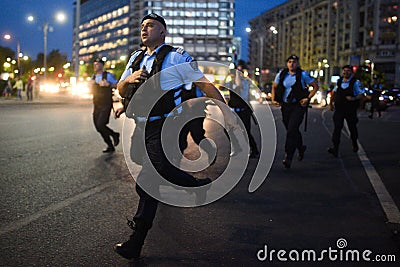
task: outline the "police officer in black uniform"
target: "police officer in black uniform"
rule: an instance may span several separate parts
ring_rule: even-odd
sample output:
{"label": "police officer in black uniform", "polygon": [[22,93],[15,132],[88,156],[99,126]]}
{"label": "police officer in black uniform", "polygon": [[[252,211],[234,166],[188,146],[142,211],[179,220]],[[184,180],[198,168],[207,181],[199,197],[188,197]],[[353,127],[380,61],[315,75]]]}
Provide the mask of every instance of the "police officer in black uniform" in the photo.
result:
{"label": "police officer in black uniform", "polygon": [[[182,154],[188,146],[187,138],[189,133],[196,144],[200,146],[201,142],[201,147],[208,155],[210,165],[214,163],[217,157],[212,157],[212,152],[214,148],[211,142],[207,139],[205,135],[204,122],[206,115],[207,103],[202,99],[197,99],[204,96],[203,92],[200,88],[193,84],[190,90],[186,90],[182,91],[182,101],[186,101],[192,99],[189,105],[191,110],[194,111],[190,113],[202,115],[204,116],[194,118],[187,122],[184,126],[179,134],[179,147]],[[185,117],[182,118],[185,119]]]}
{"label": "police officer in black uniform", "polygon": [[[290,168],[295,151],[298,150],[298,154],[297,158],[300,162],[303,158],[306,147],[303,143],[302,136],[299,129],[303,119],[310,100],[318,90],[319,87],[314,78],[310,77],[309,73],[301,69],[299,65],[299,59],[296,55],[292,55],[287,58],[287,67],[279,72],[276,77],[272,86],[272,103],[281,107],[282,117],[284,125],[287,131],[286,137],[285,148],[286,155],[283,161],[284,168]],[[309,92],[307,85],[313,86],[313,90]]]}
{"label": "police officer in black uniform", "polygon": [[[110,113],[112,109],[113,105],[112,100],[112,89],[115,88],[118,82],[112,73],[104,71],[104,66],[105,62],[101,58],[97,58],[94,62],[94,69],[95,73],[92,78],[92,88],[94,109],[93,112],[93,119],[96,130],[99,132],[107,146],[103,153],[110,153],[115,151],[114,145],[116,147],[119,143],[120,134],[114,131],[107,126],[109,122]],[[114,141],[112,143],[111,137]]]}
{"label": "police officer in black uniform", "polygon": [[353,70],[351,65],[345,65],[342,69],[342,77],[339,78],[337,82],[337,86],[333,91],[332,100],[329,105],[329,109],[334,111],[333,117],[334,129],[332,136],[332,140],[333,146],[328,149],[328,152],[332,154],[333,156],[338,157],[338,153],[341,134],[344,124],[344,120],[346,120],[350,134],[353,152],[357,152],[359,148],[357,140],[358,138],[357,122],[358,124],[357,111],[360,101],[364,96],[364,89],[362,86],[360,81],[353,76]]}
{"label": "police officer in black uniform", "polygon": [[[250,81],[243,75],[246,70],[246,66],[238,64],[237,71],[235,71],[234,84],[229,92],[230,92],[230,96],[228,104],[237,114],[243,123],[245,127],[249,141],[250,149],[250,158],[257,158],[259,155],[259,151],[255,140],[251,132],[251,120],[253,111],[251,107],[249,102],[250,92]],[[239,152],[234,150],[230,155],[233,156]]]}
{"label": "police officer in black uniform", "polygon": [[[126,111],[126,116],[135,118],[136,126],[132,143],[135,143],[135,135],[142,136],[144,131],[144,145],[147,150],[147,156],[141,159],[142,168],[136,180],[151,183],[154,177],[153,166],[161,176],[175,185],[189,187],[210,186],[211,179],[197,179],[172,165],[165,156],[161,142],[161,132],[165,119],[172,115],[171,110],[182,102],[180,93],[185,87],[186,81],[193,81],[208,96],[224,103],[224,99],[219,92],[204,76],[190,56],[182,49],[173,48],[165,44],[166,26],[165,20],[159,15],[153,13],[143,17],[141,25],[141,38],[145,49],[133,53],[125,71],[122,75],[117,87],[120,93],[126,98],[131,97],[131,104],[127,107],[116,110],[116,117]],[[128,241],[115,245],[115,251],[123,257],[129,259],[138,259],[148,231],[152,226],[158,205],[158,201],[147,193],[142,187],[142,183],[136,183],[136,191],[140,197],[137,210],[132,221],[127,221],[133,230],[133,232]],[[160,99],[156,95],[155,99],[159,99],[150,113],[145,116],[141,113],[141,107],[148,105],[146,101],[158,91],[166,92]],[[158,85],[149,89],[144,81],[161,70],[166,70],[161,73]],[[145,90],[141,91],[139,86],[144,83]],[[133,114],[129,109],[133,105]],[[133,153],[140,148],[133,148]],[[172,67],[173,71],[168,72]]]}
{"label": "police officer in black uniform", "polygon": [[368,116],[371,120],[373,117],[375,109],[378,113],[378,116],[381,117],[381,110],[380,106],[379,97],[381,97],[383,88],[382,84],[378,82],[377,77],[373,77],[373,82],[370,87],[371,92],[372,90],[371,97],[371,106],[370,115]]}

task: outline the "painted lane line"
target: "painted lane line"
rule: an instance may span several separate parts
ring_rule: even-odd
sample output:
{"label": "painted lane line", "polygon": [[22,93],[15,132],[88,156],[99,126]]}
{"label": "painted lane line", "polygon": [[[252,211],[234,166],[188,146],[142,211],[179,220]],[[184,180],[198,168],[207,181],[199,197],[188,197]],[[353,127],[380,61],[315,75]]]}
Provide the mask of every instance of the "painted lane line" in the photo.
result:
{"label": "painted lane line", "polygon": [[14,221],[0,228],[0,236],[19,229],[39,219],[44,216],[62,209],[76,202],[91,196],[98,193],[120,181],[111,181],[93,188],[59,202],[51,205],[46,208],[35,213],[31,215],[16,221]]}

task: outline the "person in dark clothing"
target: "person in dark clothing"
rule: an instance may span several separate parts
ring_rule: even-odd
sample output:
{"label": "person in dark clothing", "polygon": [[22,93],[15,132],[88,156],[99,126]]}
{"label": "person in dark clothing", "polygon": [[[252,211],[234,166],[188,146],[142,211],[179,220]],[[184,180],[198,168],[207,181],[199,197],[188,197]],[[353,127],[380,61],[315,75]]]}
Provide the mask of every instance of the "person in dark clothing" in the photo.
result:
{"label": "person in dark clothing", "polygon": [[[161,136],[163,125],[167,118],[175,115],[173,110],[182,103],[181,91],[187,89],[186,84],[193,81],[208,97],[218,100],[216,104],[225,102],[219,91],[204,76],[188,53],[180,48],[174,48],[164,43],[167,27],[164,19],[159,15],[152,13],[145,16],[141,22],[141,38],[144,48],[133,53],[117,86],[118,90],[124,97],[124,103],[131,103],[115,111],[118,118],[125,111],[127,118],[133,118],[136,124],[132,140],[133,152],[144,149],[143,156],[135,161],[141,164],[142,168],[136,179],[136,191],[140,197],[137,209],[132,221],[127,221],[133,231],[128,241],[115,245],[115,251],[124,258],[136,260],[140,258],[141,250],[148,232],[152,226],[158,206],[158,200],[153,196],[149,194],[148,185],[159,188],[159,183],[155,179],[162,178],[177,186],[194,187],[210,188],[212,180],[210,178],[198,179],[176,167],[168,160],[163,149]],[[205,199],[205,195],[198,195],[196,203],[203,204]],[[157,79],[151,79],[151,77],[161,72]],[[149,106],[153,108],[149,111],[144,109]],[[165,93],[159,96],[160,91]]]}
{"label": "person in dark clothing", "polygon": [[[251,133],[251,120],[253,111],[251,107],[249,102],[250,92],[250,82],[252,82],[243,75],[245,71],[247,74],[247,69],[243,65],[238,65],[237,70],[239,70],[235,72],[234,82],[234,86],[230,91],[230,98],[228,104],[237,114],[243,123],[245,127],[249,141],[250,149],[250,158],[257,158],[259,155],[259,151],[257,147],[256,141]],[[237,151],[233,151],[232,154],[238,153]]]}
{"label": "person in dark clothing", "polygon": [[[120,134],[114,131],[107,126],[109,122],[110,114],[113,106],[112,99],[112,89],[115,88],[118,82],[112,73],[104,71],[104,63],[105,63],[102,59],[98,58],[94,62],[94,69],[95,73],[92,78],[92,88],[94,109],[93,110],[93,119],[96,130],[99,132],[107,146],[103,153],[110,153],[115,151],[115,146],[119,145]],[[112,143],[111,137],[114,141]]]}
{"label": "person in dark clothing", "polygon": [[[303,119],[310,100],[315,94],[318,91],[319,87],[314,78],[311,77],[308,72],[301,70],[299,64],[299,59],[296,55],[292,55],[287,58],[287,68],[280,71],[277,75],[272,86],[271,99],[272,97],[272,104],[281,106],[282,119],[287,132],[285,144],[285,151],[286,155],[283,161],[284,168],[290,168],[295,151],[298,150],[298,154],[297,158],[300,162],[303,158],[306,147],[303,143],[302,136],[299,129]],[[308,85],[313,87],[312,91],[308,91]]]}
{"label": "person in dark clothing", "polygon": [[359,148],[357,140],[358,136],[357,125],[358,121],[357,114],[357,110],[359,106],[359,102],[364,96],[364,90],[359,80],[356,79],[353,75],[352,66],[346,64],[342,69],[342,77],[338,79],[336,88],[334,89],[331,103],[329,105],[329,109],[334,111],[333,117],[334,129],[332,136],[332,140],[333,146],[328,149],[328,152],[332,154],[333,156],[338,157],[338,153],[341,134],[344,124],[344,120],[346,120],[350,133],[352,144],[353,152],[357,152]]}
{"label": "person in dark clothing", "polygon": [[[202,142],[201,147],[207,153],[209,160],[210,165],[214,163],[217,157],[212,157],[212,152],[214,148],[211,142],[206,138],[205,134],[206,132],[204,128],[204,121],[206,117],[206,113],[207,103],[203,100],[196,101],[191,101],[190,105],[190,109],[194,111],[190,113],[205,115],[204,116],[195,118],[187,122],[184,126],[179,134],[179,148],[182,154],[188,146],[187,138],[189,133],[196,144],[200,146],[201,141]],[[182,101],[186,101],[190,99],[194,99],[199,98],[205,96],[203,92],[197,86],[193,85],[190,90],[182,91]]]}
{"label": "person in dark clothing", "polygon": [[373,79],[373,84],[371,85],[370,90],[372,90],[371,99],[371,106],[370,115],[368,116],[371,120],[373,117],[375,109],[378,113],[378,116],[381,117],[381,109],[379,103],[379,97],[381,96],[382,92],[382,84],[381,84],[378,82],[376,77],[374,78]]}

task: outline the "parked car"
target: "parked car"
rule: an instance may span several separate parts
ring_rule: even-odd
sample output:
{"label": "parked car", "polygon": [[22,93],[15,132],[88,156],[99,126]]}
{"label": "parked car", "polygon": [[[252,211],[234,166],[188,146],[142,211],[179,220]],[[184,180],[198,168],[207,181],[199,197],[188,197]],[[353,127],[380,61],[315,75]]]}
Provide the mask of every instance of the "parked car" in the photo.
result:
{"label": "parked car", "polygon": [[392,89],[384,90],[383,94],[383,97],[387,99],[387,101],[396,105],[399,105],[400,103],[400,88],[390,88]]}

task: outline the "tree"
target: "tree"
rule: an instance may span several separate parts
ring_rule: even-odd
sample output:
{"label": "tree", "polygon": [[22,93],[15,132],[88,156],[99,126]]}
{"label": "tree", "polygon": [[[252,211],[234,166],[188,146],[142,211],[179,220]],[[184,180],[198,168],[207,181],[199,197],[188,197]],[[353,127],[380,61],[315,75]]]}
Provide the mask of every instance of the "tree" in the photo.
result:
{"label": "tree", "polygon": [[7,47],[0,46],[0,61],[1,67],[0,65],[1,72],[3,72],[5,71],[4,66],[4,64],[7,60],[7,58],[15,59],[15,52],[11,49]]}

